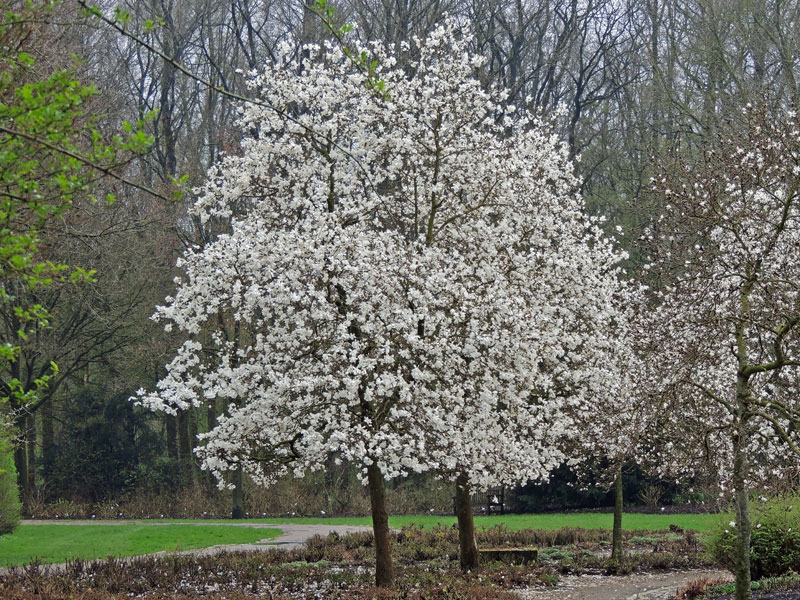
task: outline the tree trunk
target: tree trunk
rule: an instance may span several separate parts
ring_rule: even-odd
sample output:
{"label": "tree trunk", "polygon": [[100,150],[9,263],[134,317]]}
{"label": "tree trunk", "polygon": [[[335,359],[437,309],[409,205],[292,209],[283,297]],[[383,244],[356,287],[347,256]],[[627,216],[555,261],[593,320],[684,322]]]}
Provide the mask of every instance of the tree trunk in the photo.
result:
{"label": "tree trunk", "polygon": [[189,414],[189,409],[178,411],[177,418],[178,455],[181,461],[190,461],[192,457],[191,450]]}
{"label": "tree trunk", "polygon": [[614,486],[614,494],[615,498],[613,522],[612,541],[612,549],[611,560],[618,562],[622,560],[622,531],[623,491],[622,466],[621,462],[616,471]]}
{"label": "tree trunk", "polygon": [[232,492],[232,508],[231,519],[241,519],[245,518],[244,494],[243,489],[243,469],[240,467],[233,472],[233,483],[235,487]]}
{"label": "tree trunk", "polygon": [[54,445],[55,434],[54,431],[53,404],[54,400],[51,398],[41,406],[42,436],[42,456],[47,457],[51,452]]}
{"label": "tree trunk", "polygon": [[199,417],[198,410],[194,409],[189,412],[189,456],[194,462],[194,451],[196,447],[196,443],[199,433],[199,422],[198,424]]}
{"label": "tree trunk", "polygon": [[34,415],[29,415],[25,420],[26,434],[25,438],[27,449],[27,476],[28,480],[26,486],[29,495],[34,492],[36,484],[36,437],[35,420]]}
{"label": "tree trunk", "polygon": [[163,60],[159,106],[156,123],[159,127],[159,136],[157,136],[157,144],[160,140],[160,154],[159,158],[164,170],[164,180],[168,181],[170,177],[175,177],[177,173],[176,147],[177,143],[175,124],[176,90],[176,68],[172,61],[181,61],[181,52],[176,41],[176,35],[172,12],[166,9],[161,16],[163,23],[161,30],[164,34],[162,38],[162,49],[164,53],[170,60]]}
{"label": "tree trunk", "polygon": [[[206,412],[206,432],[213,430],[217,423],[217,402],[215,398],[207,403]],[[202,471],[199,475],[199,479],[210,490],[216,487],[216,478],[208,471]]]}
{"label": "tree trunk", "polygon": [[168,457],[177,460],[178,456],[177,424],[177,418],[173,415],[167,414],[165,415],[166,435],[166,441]]}
{"label": "tree trunk", "polygon": [[217,423],[217,413],[216,400],[211,400],[207,406],[207,431],[213,430]]}
{"label": "tree trunk", "polygon": [[392,587],[394,579],[387,511],[386,506],[384,481],[383,476],[377,463],[373,462],[367,470],[376,554],[376,566],[375,581],[377,587]]}
{"label": "tree trunk", "polygon": [[748,493],[746,486],[747,464],[745,455],[748,438],[746,426],[740,418],[734,440],[734,461],[733,482],[737,517],[736,526],[737,539],[736,543],[735,582],[735,600],[750,600],[751,596],[750,587],[751,583],[750,568],[750,546],[751,530]]}
{"label": "tree trunk", "polygon": [[29,495],[27,487],[28,483],[27,466],[27,454],[23,438],[14,450],[14,461],[18,479],[19,494],[23,503],[23,509],[25,514],[29,514],[28,509],[28,503]]}
{"label": "tree trunk", "polygon": [[466,475],[462,474],[456,478],[455,501],[455,510],[458,522],[459,538],[459,548],[460,566],[463,572],[477,570],[479,563],[479,556],[475,536],[475,531],[469,482]]}

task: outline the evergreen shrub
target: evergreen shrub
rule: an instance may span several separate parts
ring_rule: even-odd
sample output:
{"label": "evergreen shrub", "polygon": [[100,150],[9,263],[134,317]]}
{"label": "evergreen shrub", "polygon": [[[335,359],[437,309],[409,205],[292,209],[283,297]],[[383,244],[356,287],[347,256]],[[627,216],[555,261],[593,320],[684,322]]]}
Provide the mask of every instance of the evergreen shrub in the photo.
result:
{"label": "evergreen shrub", "polygon": [[12,448],[8,442],[0,438],[0,535],[12,532],[19,523],[21,512],[21,506],[17,484],[17,475],[14,465]]}
{"label": "evergreen shrub", "polygon": [[[751,505],[752,536],[750,553],[751,567],[751,577],[754,581],[769,577],[775,577],[798,571],[800,567],[800,493],[766,500],[754,500]],[[716,528],[706,542],[707,549],[716,562],[732,571],[735,565],[735,554],[737,534],[735,512],[731,511],[725,514]]]}

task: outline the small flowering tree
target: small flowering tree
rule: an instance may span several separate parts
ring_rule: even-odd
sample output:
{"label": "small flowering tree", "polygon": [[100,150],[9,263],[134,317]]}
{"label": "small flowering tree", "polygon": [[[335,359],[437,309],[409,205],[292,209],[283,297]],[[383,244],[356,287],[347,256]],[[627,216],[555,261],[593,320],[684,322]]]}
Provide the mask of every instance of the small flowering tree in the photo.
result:
{"label": "small flowering tree", "polygon": [[[390,586],[393,578],[383,480],[416,471],[456,480],[462,539],[462,566],[477,565],[470,510],[465,512],[470,490],[499,482],[543,478],[564,458],[552,443],[570,431],[567,407],[584,404],[609,385],[614,373],[607,360],[617,343],[610,333],[616,314],[610,298],[619,291],[615,254],[593,221],[585,217],[565,149],[538,119],[504,106],[501,92],[483,90],[472,74],[481,61],[466,53],[467,41],[450,22],[403,52],[417,58],[398,70],[393,57],[378,44],[350,51],[338,46],[307,47],[300,60],[286,55],[251,83],[261,101],[242,107],[241,125],[248,133],[239,156],[227,156],[210,176],[194,208],[201,222],[219,218],[231,221],[231,232],[182,259],[186,277],[156,317],[185,331],[188,337],[154,393],[141,392],[138,400],[154,409],[171,411],[218,397],[236,399],[199,451],[206,467],[219,477],[240,466],[263,485],[286,473],[320,469],[331,456],[360,464],[369,488],[376,544],[376,583]],[[240,334],[229,340],[220,332],[204,343],[199,335],[224,313],[234,320]]]}
{"label": "small flowering tree", "polygon": [[774,120],[759,110],[747,108],[743,132],[722,140],[716,150],[705,153],[700,165],[671,167],[654,182],[654,190],[666,209],[651,231],[657,272],[669,283],[659,294],[649,323],[641,329],[651,365],[651,388],[662,394],[661,414],[668,416],[664,424],[676,443],[667,446],[661,456],[665,469],[675,470],[700,463],[714,465],[723,484],[732,487],[736,503],[738,542],[736,554],[736,599],[750,598],[750,523],[748,495],[760,481],[784,464],[789,454],[797,461],[800,418],[800,163],[800,131],[794,113]]}
{"label": "small flowering tree", "polygon": [[[581,405],[575,415],[575,423],[581,435],[567,441],[570,456],[577,462],[576,467],[581,479],[586,480],[591,476],[594,485],[614,488],[614,503],[611,560],[619,562],[622,557],[622,514],[624,505],[623,490],[623,470],[626,464],[631,462],[646,463],[641,458],[646,451],[656,420],[653,403],[638,385],[645,366],[636,351],[632,324],[637,322],[636,309],[642,309],[643,291],[632,284],[617,301],[619,316],[614,330],[609,333],[617,340],[616,352],[609,364],[615,365],[616,378],[604,391],[602,402],[603,410],[597,410],[597,406]],[[599,470],[598,459],[602,460],[603,468]]]}

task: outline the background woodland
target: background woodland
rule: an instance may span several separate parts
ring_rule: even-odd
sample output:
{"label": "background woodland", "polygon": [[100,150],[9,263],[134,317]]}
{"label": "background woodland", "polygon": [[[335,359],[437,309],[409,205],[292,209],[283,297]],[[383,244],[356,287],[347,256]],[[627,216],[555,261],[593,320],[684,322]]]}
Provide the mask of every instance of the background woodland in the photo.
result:
{"label": "background woodland", "polygon": [[[127,400],[140,388],[153,389],[179,342],[148,318],[173,290],[177,257],[187,248],[202,248],[224,229],[224,223],[202,223],[188,214],[194,195],[222,154],[239,154],[242,134],[235,125],[240,97],[247,97],[246,77],[274,61],[278,44],[288,42],[295,48],[331,36],[310,2],[299,0],[131,0],[120,5],[119,30],[87,15],[83,5],[68,0],[58,3],[7,2],[0,32],[0,161],[3,165],[0,195],[27,199],[34,182],[47,202],[20,202],[0,213],[5,231],[35,231],[28,266],[4,262],[0,277],[6,295],[0,317],[0,340],[19,349],[0,363],[0,394],[11,434],[18,440],[13,459],[28,514],[158,515],[170,511],[174,516],[228,513],[232,502],[197,465],[194,450],[197,434],[210,430],[227,407],[219,403],[170,415],[148,413]],[[544,113],[569,146],[590,212],[606,216],[607,229],[630,254],[628,271],[639,274],[643,263],[634,243],[658,208],[648,190],[657,162],[692,163],[741,121],[741,109],[749,103],[774,109],[798,105],[800,90],[796,78],[800,49],[800,2],[793,0],[652,0],[623,2],[608,0],[344,0],[335,3],[337,22],[354,24],[357,37],[397,46],[414,36],[425,38],[445,12],[474,33],[473,51],[486,57],[480,81],[507,89],[509,103]],[[240,511],[254,514],[366,512],[368,502],[352,468],[330,464],[330,470],[259,493],[246,481],[233,501]],[[548,485],[517,490],[515,502],[522,509],[603,504],[605,491],[580,492],[574,475],[562,468]],[[390,484],[389,502],[395,512],[451,510],[451,490],[424,476],[413,476]],[[627,495],[653,505],[673,499],[704,501],[714,494],[695,481],[679,489],[635,476]],[[53,159],[52,145],[69,149],[84,160]],[[40,307],[38,316],[13,310],[20,305]],[[229,327],[221,314],[218,328]]]}

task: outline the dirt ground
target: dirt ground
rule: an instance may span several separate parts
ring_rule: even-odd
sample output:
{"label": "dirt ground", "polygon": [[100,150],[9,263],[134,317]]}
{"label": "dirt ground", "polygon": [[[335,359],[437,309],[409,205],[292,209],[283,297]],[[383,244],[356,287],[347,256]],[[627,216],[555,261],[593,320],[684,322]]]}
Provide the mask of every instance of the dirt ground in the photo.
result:
{"label": "dirt ground", "polygon": [[639,573],[622,576],[590,575],[572,576],[573,575],[561,576],[557,586],[550,588],[534,588],[517,592],[521,599],[526,600],[667,600],[674,595],[678,588],[689,581],[700,578],[733,578],[727,571],[711,570],[695,570],[658,573]]}

